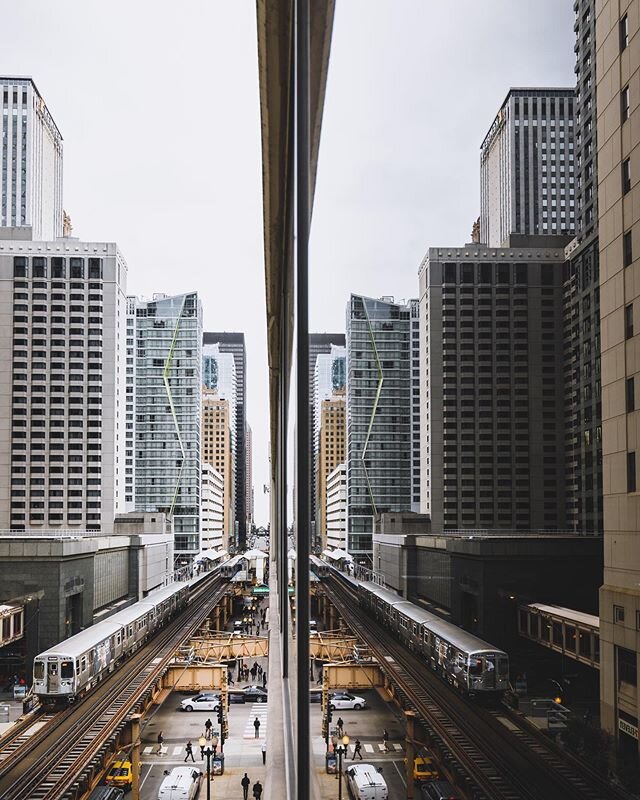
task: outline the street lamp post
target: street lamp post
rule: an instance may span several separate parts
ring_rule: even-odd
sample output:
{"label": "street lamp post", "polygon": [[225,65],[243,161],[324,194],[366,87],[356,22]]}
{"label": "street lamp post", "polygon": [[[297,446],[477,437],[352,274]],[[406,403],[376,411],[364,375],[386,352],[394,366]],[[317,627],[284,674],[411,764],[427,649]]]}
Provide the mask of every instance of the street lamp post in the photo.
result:
{"label": "street lamp post", "polygon": [[211,800],[210,789],[210,764],[211,756],[215,754],[215,750],[208,744],[206,739],[203,735],[199,739],[199,743],[201,751],[201,754],[204,758],[205,754],[207,758],[207,800]]}
{"label": "street lamp post", "polygon": [[336,736],[333,737],[334,748],[338,758],[338,767],[336,776],[339,782],[338,793],[338,800],[342,800],[342,758],[348,751],[349,739],[349,735],[344,735],[339,744]]}

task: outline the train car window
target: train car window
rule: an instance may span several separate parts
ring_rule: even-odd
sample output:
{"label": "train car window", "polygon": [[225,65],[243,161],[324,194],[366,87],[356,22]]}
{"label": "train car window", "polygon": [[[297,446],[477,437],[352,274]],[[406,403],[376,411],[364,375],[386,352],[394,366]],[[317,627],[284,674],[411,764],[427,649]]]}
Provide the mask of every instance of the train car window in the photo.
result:
{"label": "train car window", "polygon": [[51,659],[48,663],[48,672],[49,676],[57,676],[58,672],[58,662]]}
{"label": "train car window", "polygon": [[69,660],[61,662],[61,679],[69,679],[73,678],[74,672],[73,666],[73,662]]}
{"label": "train car window", "polygon": [[87,664],[86,657],[84,656],[82,657],[81,666],[81,670],[84,672],[86,669]]}
{"label": "train car window", "polygon": [[507,676],[509,672],[509,665],[508,658],[504,657],[500,657],[497,661],[498,674],[502,676]]}
{"label": "train car window", "polygon": [[121,634],[119,631],[117,634],[117,644],[120,645],[121,641]]}
{"label": "train car window", "polygon": [[482,658],[478,657],[473,657],[470,659],[469,672],[472,675],[478,675],[482,674]]}
{"label": "train car window", "polygon": [[76,675],[79,675],[80,673],[80,663],[78,660],[75,665],[75,669]]}
{"label": "train car window", "polygon": [[35,661],[33,671],[34,680],[42,680],[44,677],[44,664],[40,661]]}

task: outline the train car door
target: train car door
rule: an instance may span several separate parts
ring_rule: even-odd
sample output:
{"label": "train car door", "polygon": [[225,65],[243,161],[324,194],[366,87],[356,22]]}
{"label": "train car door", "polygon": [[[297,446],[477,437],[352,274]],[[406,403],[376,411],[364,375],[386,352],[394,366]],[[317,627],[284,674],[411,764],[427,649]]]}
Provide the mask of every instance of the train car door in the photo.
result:
{"label": "train car door", "polygon": [[57,694],[59,690],[59,666],[57,657],[53,657],[47,659],[47,694]]}
{"label": "train car door", "polygon": [[493,654],[489,654],[484,656],[485,667],[483,674],[483,684],[485,689],[496,689],[496,656]]}

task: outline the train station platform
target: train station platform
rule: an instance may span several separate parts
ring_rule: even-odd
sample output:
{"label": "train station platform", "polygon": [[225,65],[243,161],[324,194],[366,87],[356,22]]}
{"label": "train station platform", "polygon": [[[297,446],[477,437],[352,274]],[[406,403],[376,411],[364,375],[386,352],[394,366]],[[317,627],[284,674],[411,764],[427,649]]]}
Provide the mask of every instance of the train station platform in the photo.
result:
{"label": "train station platform", "polygon": [[567,657],[596,669],[600,667],[599,617],[559,606],[534,603],[519,606],[518,615],[518,630],[520,635]]}

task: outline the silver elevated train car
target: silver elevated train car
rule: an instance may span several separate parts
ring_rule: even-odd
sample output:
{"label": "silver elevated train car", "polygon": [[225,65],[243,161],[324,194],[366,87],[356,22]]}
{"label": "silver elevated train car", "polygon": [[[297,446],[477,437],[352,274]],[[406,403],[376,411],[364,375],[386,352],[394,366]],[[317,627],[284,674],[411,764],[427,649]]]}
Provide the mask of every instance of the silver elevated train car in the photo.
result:
{"label": "silver elevated train car", "polygon": [[157,629],[161,627],[178,611],[186,606],[189,596],[189,585],[175,583],[151,593],[144,599],[52,647],[37,656],[34,661],[33,676],[33,691],[43,705],[71,703],[91,689],[116,667],[120,662],[138,649]]}
{"label": "silver elevated train car", "polygon": [[411,650],[419,654],[431,668],[461,692],[470,696],[500,696],[509,688],[509,661],[507,653],[496,648],[483,640],[443,619],[405,600],[394,592],[366,582],[358,581],[359,602],[365,608]]}

